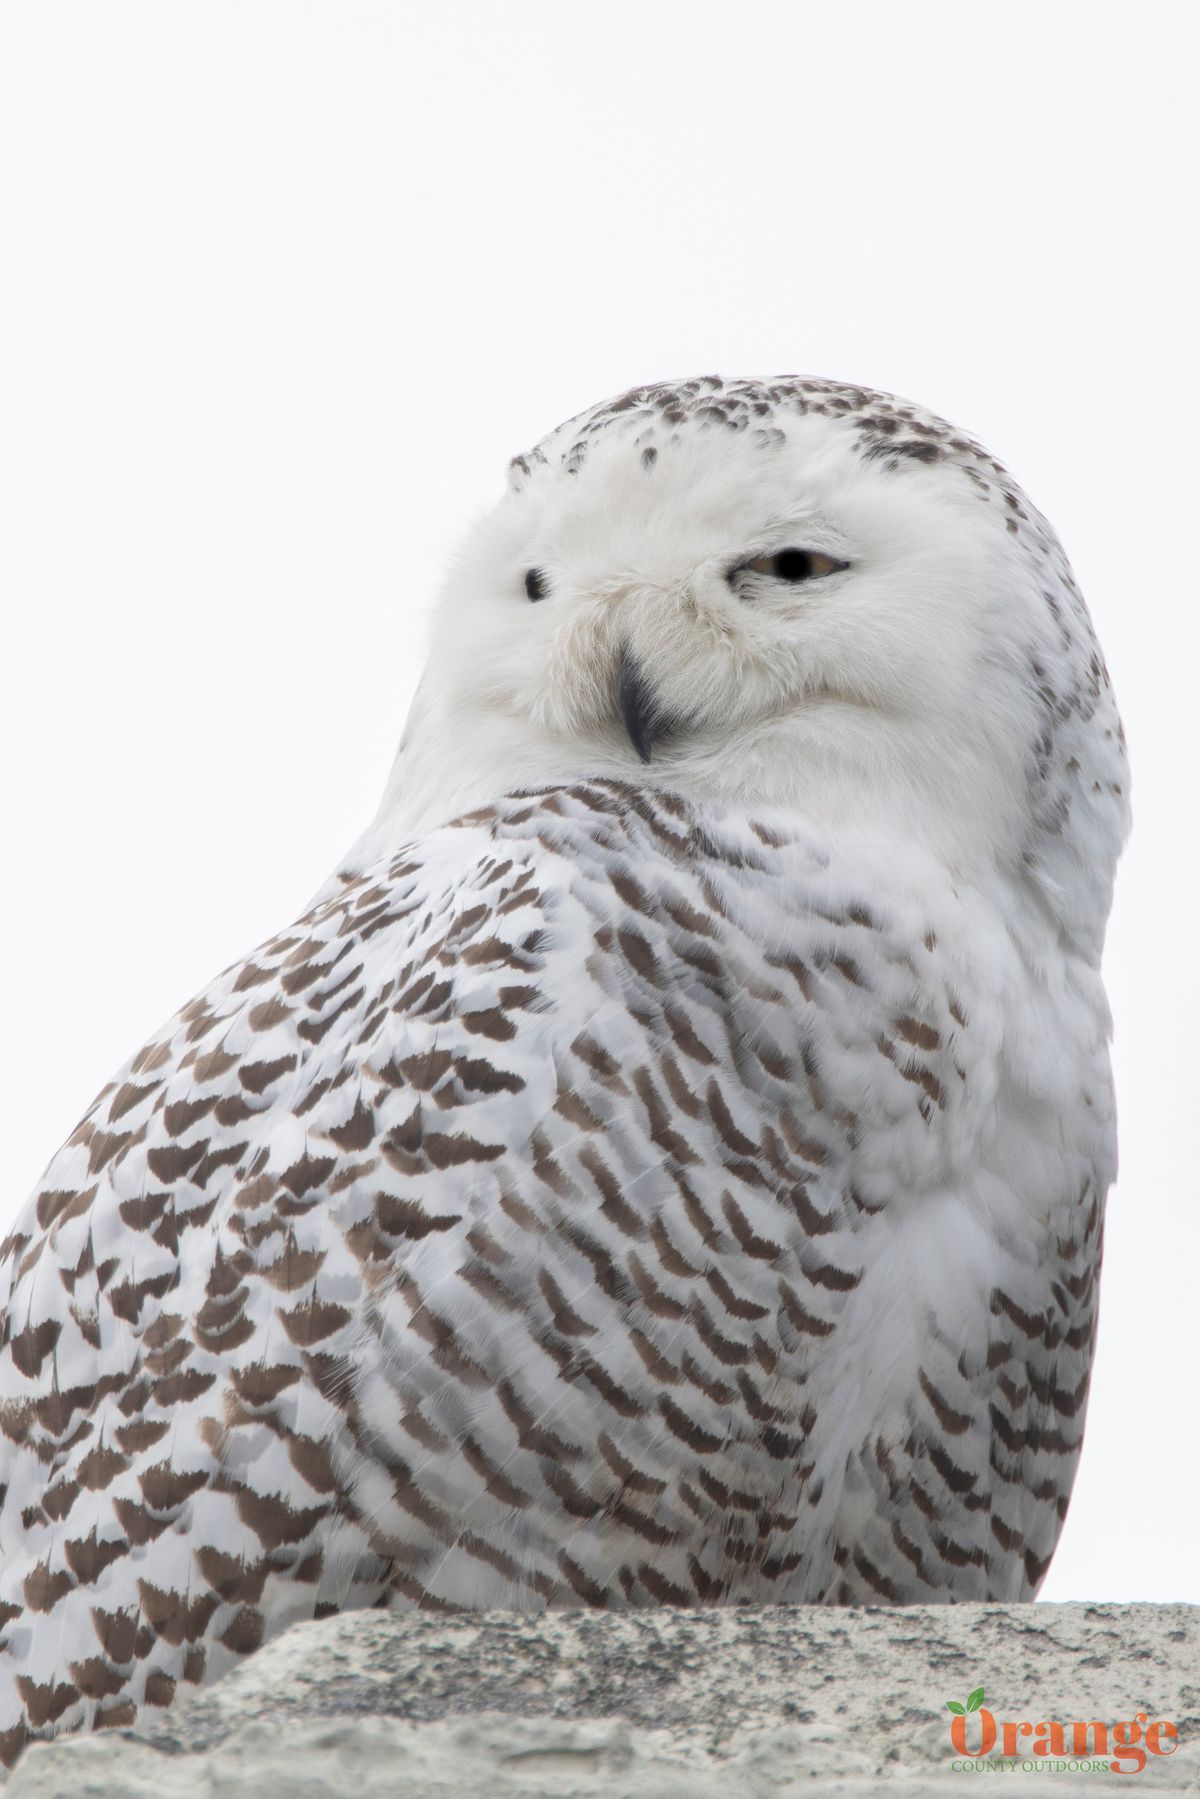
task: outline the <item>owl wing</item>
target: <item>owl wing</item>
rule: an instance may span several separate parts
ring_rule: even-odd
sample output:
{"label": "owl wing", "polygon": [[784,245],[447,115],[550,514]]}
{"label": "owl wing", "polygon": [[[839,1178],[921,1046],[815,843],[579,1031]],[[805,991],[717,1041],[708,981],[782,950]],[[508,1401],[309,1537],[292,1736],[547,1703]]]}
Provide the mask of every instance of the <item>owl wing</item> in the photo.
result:
{"label": "owl wing", "polygon": [[[963,1010],[969,934],[954,895],[903,880],[893,853],[843,866],[827,845],[769,820],[719,818],[612,782],[511,799],[436,832],[384,864],[342,874],[299,922],[221,976],[120,1072],[55,1159],[3,1250],[0,1370],[0,1749],[85,1722],[117,1726],[215,1673],[294,1619],[354,1605],[625,1604],[855,1596],[855,1580],[899,1596],[1006,1596],[1027,1574],[995,1523],[1041,1553],[1040,1454],[1060,1454],[1028,1421],[1059,1406],[1091,1339],[1061,1334],[1056,1283],[1085,1282],[1095,1244],[997,1247],[998,1193],[977,1178],[996,1104],[997,1024]],[[874,1545],[875,1506],[901,1521],[918,1558]],[[957,1279],[940,1233],[964,1213]]]}

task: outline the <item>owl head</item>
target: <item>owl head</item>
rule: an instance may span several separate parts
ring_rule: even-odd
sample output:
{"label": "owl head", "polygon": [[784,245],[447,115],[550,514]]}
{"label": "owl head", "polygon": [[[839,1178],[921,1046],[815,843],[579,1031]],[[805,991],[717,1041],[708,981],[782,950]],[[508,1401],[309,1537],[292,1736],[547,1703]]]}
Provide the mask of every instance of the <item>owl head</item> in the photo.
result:
{"label": "owl head", "polygon": [[824,828],[884,836],[937,857],[958,879],[1030,882],[1068,936],[1096,949],[1128,813],[1123,744],[1108,677],[1082,600],[1055,535],[999,463],[972,439],[908,401],[828,381],[788,376],[764,381],[707,378],[636,388],[567,422],[510,465],[508,491],[462,547],[441,597],[430,657],[379,819],[401,830],[436,823],[509,790],[596,775],[664,786],[716,804],[791,809]]}

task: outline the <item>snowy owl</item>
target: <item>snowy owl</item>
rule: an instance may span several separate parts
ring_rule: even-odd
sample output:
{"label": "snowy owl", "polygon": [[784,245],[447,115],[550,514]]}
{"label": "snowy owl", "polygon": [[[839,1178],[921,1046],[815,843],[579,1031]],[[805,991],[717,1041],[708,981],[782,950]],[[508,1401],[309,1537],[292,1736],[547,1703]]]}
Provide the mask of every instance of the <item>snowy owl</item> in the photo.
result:
{"label": "snowy owl", "polygon": [[971,439],[909,402],[823,379],[708,379],[636,388],[573,419],[511,465],[508,491],[463,547],[445,587],[426,668],[378,816],[307,911],[192,1000],[114,1077],[60,1152],[3,1247],[0,1373],[0,1724],[4,1757],[59,1729],[123,1726],[219,1673],[290,1623],[351,1607],[513,1608],[1023,1600],[1039,1587],[1064,1519],[1082,1435],[1115,1126],[1099,956],[1128,803],[1123,737],[1101,654],[1059,542],[1001,465]]}

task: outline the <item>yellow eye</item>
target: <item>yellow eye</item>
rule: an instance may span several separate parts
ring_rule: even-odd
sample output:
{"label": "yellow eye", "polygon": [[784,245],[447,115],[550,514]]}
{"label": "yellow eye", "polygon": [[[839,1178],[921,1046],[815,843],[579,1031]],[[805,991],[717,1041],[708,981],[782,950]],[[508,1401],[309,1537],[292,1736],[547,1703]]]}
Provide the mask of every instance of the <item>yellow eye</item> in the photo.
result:
{"label": "yellow eye", "polygon": [[845,569],[849,565],[822,553],[798,548],[786,548],[770,556],[756,558],[742,566],[757,573],[793,584],[825,576]]}

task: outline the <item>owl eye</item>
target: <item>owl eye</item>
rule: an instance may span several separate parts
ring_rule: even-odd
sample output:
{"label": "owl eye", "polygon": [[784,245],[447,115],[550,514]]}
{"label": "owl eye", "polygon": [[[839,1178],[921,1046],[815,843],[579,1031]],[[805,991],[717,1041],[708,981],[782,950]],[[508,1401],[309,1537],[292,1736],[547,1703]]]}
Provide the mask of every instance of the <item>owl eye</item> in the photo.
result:
{"label": "owl eye", "polygon": [[774,579],[794,584],[829,575],[845,569],[848,564],[822,553],[799,548],[789,547],[768,556],[753,559],[740,567]]}
{"label": "owl eye", "polygon": [[536,568],[531,568],[526,571],[524,579],[525,590],[529,600],[534,602],[542,600],[546,595],[547,590],[545,577],[542,571]]}

